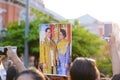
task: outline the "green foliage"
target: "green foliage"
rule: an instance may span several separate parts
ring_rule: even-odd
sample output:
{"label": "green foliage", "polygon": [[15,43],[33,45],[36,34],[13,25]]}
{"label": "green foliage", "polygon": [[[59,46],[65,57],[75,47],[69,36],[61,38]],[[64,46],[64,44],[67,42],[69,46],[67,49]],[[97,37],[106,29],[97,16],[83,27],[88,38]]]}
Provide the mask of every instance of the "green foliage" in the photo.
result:
{"label": "green foliage", "polygon": [[104,48],[104,41],[97,36],[91,33],[87,30],[83,29],[85,28],[81,26],[74,26],[73,24],[72,33],[72,52],[73,56],[72,54],[73,58],[74,58],[78,56],[90,57],[97,54],[102,53]]}
{"label": "green foliage", "polygon": [[2,43],[0,43],[0,46],[7,46],[5,45],[17,46],[18,50],[17,49],[17,53],[22,54],[20,53],[24,53],[24,40],[26,39],[28,40],[29,48],[29,52],[32,56],[32,54],[36,55],[36,53],[39,53],[39,25],[41,24],[45,24],[50,23],[56,21],[52,18],[50,18],[52,17],[44,13],[38,11],[38,10],[31,8],[31,11],[35,14],[36,18],[36,19],[35,21],[30,23],[29,32],[28,38],[25,38],[25,23],[23,22],[19,25],[18,26],[18,22],[11,22],[7,24],[7,36],[4,42]]}
{"label": "green foliage", "polygon": [[71,22],[68,20],[63,20],[65,21],[61,20],[57,23],[64,24],[69,24]]}
{"label": "green foliage", "polygon": [[76,19],[74,22],[74,25],[80,25],[80,21]]}
{"label": "green foliage", "polygon": [[[92,57],[96,59],[97,65],[100,71],[101,72],[105,74],[106,75],[107,75],[111,76],[112,74],[112,65],[111,58],[109,58],[109,57],[106,53],[107,51],[105,50],[106,44],[106,42],[105,42],[99,37],[91,33],[87,30],[85,30],[83,26],[80,26],[76,24],[76,25],[74,24],[72,28],[72,58],[74,59],[79,56],[84,57]],[[106,55],[108,56],[105,56]]]}
{"label": "green foliage", "polygon": [[7,31],[8,29],[7,34],[7,36],[4,42],[2,43],[0,43],[1,46],[7,46],[5,45],[9,46],[7,45],[16,46],[18,47],[18,50],[17,51],[21,53],[23,53],[24,47],[24,38],[26,37],[23,36],[25,31],[24,29],[24,25],[26,24],[22,23],[20,24],[22,25],[18,25],[18,22],[10,22],[7,26]]}
{"label": "green foliage", "polygon": [[33,8],[30,8],[30,9],[35,15],[36,20],[34,22],[37,24],[41,24],[39,23],[44,24],[54,22],[55,22],[55,19],[48,15],[37,10]]}
{"label": "green foliage", "polygon": [[112,76],[112,63],[111,58],[107,57],[105,57],[98,59],[97,62],[98,67],[100,71],[100,72],[105,73],[103,74],[110,76],[108,77]]}

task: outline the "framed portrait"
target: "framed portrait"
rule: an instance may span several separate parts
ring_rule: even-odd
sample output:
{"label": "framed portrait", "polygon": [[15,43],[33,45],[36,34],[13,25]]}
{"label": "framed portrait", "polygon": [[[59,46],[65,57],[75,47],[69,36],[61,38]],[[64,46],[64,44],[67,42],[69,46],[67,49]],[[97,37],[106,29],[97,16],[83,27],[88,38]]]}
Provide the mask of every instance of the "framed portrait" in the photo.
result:
{"label": "framed portrait", "polygon": [[66,76],[68,74],[69,66],[70,68],[71,58],[71,54],[72,38],[72,31],[71,31],[72,29],[71,24],[41,24],[40,27],[40,64],[42,65],[42,69],[43,73],[49,74],[60,75]]}

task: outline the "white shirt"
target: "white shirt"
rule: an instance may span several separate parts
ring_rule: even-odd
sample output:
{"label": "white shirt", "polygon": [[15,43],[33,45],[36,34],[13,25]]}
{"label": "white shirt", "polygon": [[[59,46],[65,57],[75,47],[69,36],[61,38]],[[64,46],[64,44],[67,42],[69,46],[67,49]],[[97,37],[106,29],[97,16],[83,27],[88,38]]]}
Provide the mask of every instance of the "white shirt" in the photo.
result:
{"label": "white shirt", "polygon": [[0,63],[0,75],[2,80],[6,80],[6,69],[5,71],[4,67],[2,63]]}

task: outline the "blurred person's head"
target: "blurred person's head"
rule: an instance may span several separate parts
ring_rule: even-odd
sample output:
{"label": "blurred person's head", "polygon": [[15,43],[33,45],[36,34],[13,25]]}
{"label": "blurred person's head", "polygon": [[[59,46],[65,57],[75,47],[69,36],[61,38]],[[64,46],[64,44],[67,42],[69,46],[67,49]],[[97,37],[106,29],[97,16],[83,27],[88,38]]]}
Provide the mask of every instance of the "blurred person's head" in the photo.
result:
{"label": "blurred person's head", "polygon": [[29,64],[28,62],[29,66],[29,67],[34,66],[35,66],[34,60],[35,62],[35,57],[34,56],[30,56],[29,59]]}
{"label": "blurred person's head", "polygon": [[18,74],[18,70],[13,66],[10,66],[7,71],[6,80],[15,80],[15,78],[16,78]]}
{"label": "blurred person's head", "polygon": [[37,70],[26,70],[24,71],[23,71],[20,73],[16,79],[17,80],[45,80],[45,76],[42,74],[43,73]]}
{"label": "blurred person's head", "polygon": [[[29,70],[38,71],[42,72],[40,68],[39,71],[37,68],[33,67],[29,67]],[[44,74],[45,80],[49,80],[49,78],[45,75]]]}
{"label": "blurred person's head", "polygon": [[46,28],[45,30],[46,36],[47,38],[51,38],[51,29],[50,28]]}
{"label": "blurred person's head", "polygon": [[120,80],[120,74],[117,74],[113,76],[112,79],[113,80]]}
{"label": "blurred person's head", "polygon": [[70,70],[70,74],[71,80],[99,80],[100,76],[100,74],[96,66],[95,60],[88,58],[76,58],[73,63]]}
{"label": "blurred person's head", "polygon": [[66,35],[66,31],[64,29],[60,29],[60,31],[59,36],[60,40],[65,39]]}

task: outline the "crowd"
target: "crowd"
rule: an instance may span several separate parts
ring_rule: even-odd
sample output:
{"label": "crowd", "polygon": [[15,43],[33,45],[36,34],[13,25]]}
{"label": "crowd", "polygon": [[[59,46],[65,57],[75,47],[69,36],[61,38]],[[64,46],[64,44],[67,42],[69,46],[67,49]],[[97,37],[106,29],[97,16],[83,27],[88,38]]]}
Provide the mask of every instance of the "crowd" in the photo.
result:
{"label": "crowd", "polygon": [[[42,71],[35,68],[27,68],[29,69],[25,68],[25,67],[23,63],[20,59],[15,52],[14,53],[9,45],[7,48],[8,49],[7,53],[7,57],[13,62],[13,65],[11,65],[7,68],[6,72],[7,74],[5,75],[6,79],[4,78],[1,77],[3,76],[0,76],[1,80],[50,80]],[[70,67],[69,76],[70,76],[69,80],[100,80],[100,73],[96,65],[96,61],[95,60],[90,58],[79,57],[77,58],[71,63]],[[118,73],[116,76],[115,74],[112,78],[112,80],[120,80],[120,76]]]}

